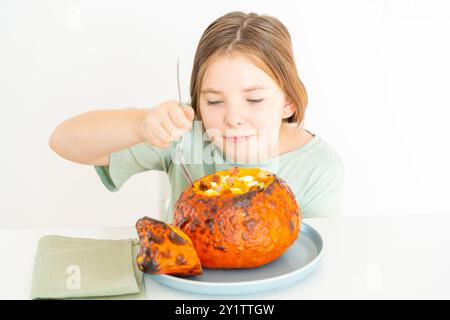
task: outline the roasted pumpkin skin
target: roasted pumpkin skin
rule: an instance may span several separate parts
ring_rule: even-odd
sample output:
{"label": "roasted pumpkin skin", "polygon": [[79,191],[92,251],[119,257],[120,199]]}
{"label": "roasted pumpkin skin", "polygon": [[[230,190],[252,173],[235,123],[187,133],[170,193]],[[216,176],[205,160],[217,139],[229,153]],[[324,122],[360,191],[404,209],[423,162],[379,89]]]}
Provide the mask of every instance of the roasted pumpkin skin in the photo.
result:
{"label": "roasted pumpkin skin", "polygon": [[136,227],[140,242],[140,250],[136,260],[138,267],[142,272],[152,274],[165,274],[181,276],[194,276],[202,273],[202,269],[200,261],[189,237],[177,227],[165,223],[148,217],[143,217],[137,221]]}
{"label": "roasted pumpkin skin", "polygon": [[[301,212],[294,195],[284,180],[274,174],[255,168],[239,168],[235,167],[206,176],[196,181],[193,187],[188,187],[180,196],[174,207],[174,224],[184,231],[192,241],[203,267],[208,268],[252,268],[267,264],[282,255],[289,246],[297,239],[301,223]],[[262,172],[266,175],[266,179],[258,180],[261,185],[254,185],[250,188],[246,187],[243,193],[235,193],[225,190],[219,194],[209,193],[206,189],[214,181],[218,182],[225,179],[218,179],[225,176],[237,177],[260,176]]]}

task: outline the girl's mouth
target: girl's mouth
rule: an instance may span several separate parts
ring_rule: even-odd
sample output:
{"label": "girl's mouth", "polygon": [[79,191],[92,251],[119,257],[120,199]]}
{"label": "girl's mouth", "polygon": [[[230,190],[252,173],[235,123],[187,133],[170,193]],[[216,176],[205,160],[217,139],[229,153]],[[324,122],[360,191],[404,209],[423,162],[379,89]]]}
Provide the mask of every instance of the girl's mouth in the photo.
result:
{"label": "girl's mouth", "polygon": [[226,142],[237,143],[246,141],[250,139],[254,135],[248,135],[246,136],[234,136],[224,137],[224,138]]}

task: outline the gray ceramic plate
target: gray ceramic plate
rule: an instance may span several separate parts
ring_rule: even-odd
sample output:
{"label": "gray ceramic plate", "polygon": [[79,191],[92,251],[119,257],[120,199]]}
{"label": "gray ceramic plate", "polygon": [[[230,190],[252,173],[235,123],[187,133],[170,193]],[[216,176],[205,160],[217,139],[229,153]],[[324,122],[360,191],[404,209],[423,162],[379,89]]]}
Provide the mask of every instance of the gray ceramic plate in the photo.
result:
{"label": "gray ceramic plate", "polygon": [[[323,242],[319,233],[312,227],[302,222],[300,234],[298,238],[281,257],[270,263],[261,267],[249,269],[204,269],[203,274],[198,276],[185,278],[166,275],[145,275],[145,278],[150,278],[163,284],[174,288],[198,294],[217,295],[238,295],[258,293],[276,289],[291,285],[312,273],[319,265],[323,252]],[[147,288],[151,289],[150,284]]]}

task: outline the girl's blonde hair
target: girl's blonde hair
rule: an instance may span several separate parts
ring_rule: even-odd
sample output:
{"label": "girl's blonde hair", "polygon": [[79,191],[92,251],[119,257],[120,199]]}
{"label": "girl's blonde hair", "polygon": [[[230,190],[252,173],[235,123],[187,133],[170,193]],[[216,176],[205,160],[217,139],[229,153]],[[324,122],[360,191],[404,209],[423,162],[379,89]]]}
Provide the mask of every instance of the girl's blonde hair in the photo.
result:
{"label": "girl's blonde hair", "polygon": [[282,121],[291,123],[296,122],[299,128],[302,123],[307,103],[307,95],[306,90],[298,75],[293,53],[290,35],[287,29],[277,18],[266,15],[259,15],[255,13],[246,13],[234,11],[220,17],[210,24],[204,32],[199,42],[194,60],[190,86],[191,105],[200,120],[199,100],[202,79],[208,66],[215,58],[225,54],[231,54],[236,53],[245,55],[257,66],[268,74],[278,85],[284,93],[296,106],[296,112],[290,117]]}

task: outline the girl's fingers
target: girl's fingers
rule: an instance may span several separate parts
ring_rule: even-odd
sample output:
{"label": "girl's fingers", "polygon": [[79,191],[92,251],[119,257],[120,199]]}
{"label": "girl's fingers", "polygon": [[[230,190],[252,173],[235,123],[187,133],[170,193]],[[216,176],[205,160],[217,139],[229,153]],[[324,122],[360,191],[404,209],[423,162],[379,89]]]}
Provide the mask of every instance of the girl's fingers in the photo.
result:
{"label": "girl's fingers", "polygon": [[160,123],[156,123],[152,128],[152,133],[154,138],[160,142],[167,146],[171,143],[172,139],[171,135],[167,132],[165,128]]}
{"label": "girl's fingers", "polygon": [[166,148],[171,144],[167,143],[166,143],[160,140],[156,137],[152,136],[154,137],[152,137],[153,141],[151,144],[153,146],[158,147],[164,149]]}
{"label": "girl's fingers", "polygon": [[161,124],[162,126],[172,138],[173,139],[175,139],[182,135],[184,132],[184,130],[182,130],[176,127],[174,123],[172,121],[168,113],[166,112],[165,111],[162,115],[161,120]]}
{"label": "girl's fingers", "polygon": [[181,128],[190,129],[192,120],[191,122],[185,114],[182,107],[178,105],[173,105],[172,107],[168,109],[169,116],[176,127]]}
{"label": "girl's fingers", "polygon": [[169,145],[159,139],[154,133],[150,131],[149,133],[148,131],[145,137],[146,141],[150,143],[153,146],[161,148],[165,148]]}
{"label": "girl's fingers", "polygon": [[188,120],[193,121],[194,119],[195,113],[192,107],[186,106],[188,107],[183,108],[183,111],[188,119]]}

